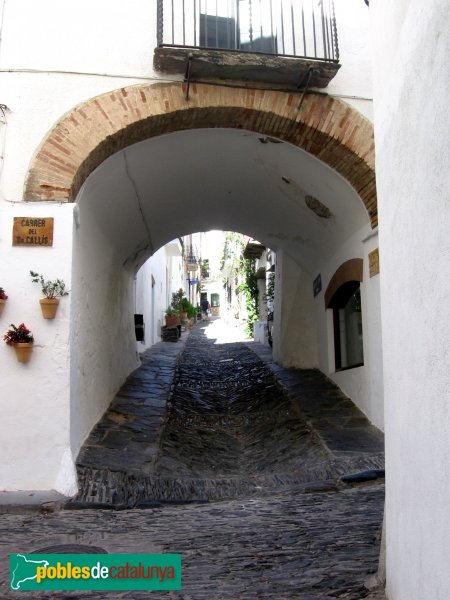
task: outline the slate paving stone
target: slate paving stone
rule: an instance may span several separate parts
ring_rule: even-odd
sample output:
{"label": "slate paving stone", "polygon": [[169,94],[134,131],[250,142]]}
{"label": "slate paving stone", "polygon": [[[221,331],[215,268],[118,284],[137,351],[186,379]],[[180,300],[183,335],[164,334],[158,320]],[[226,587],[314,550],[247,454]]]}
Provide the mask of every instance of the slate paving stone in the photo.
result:
{"label": "slate paving stone", "polygon": [[362,427],[345,427],[335,428],[333,424],[325,429],[319,429],[319,432],[329,448],[333,451],[344,451],[367,452],[371,452],[375,453],[380,451],[380,433],[376,428],[368,426]]}
{"label": "slate paving stone", "polygon": [[130,434],[126,431],[113,430],[109,430],[105,435],[102,441],[102,445],[107,448],[115,449],[120,448],[126,448],[126,447],[130,440]]}
{"label": "slate paving stone", "polygon": [[[10,551],[12,544],[25,552],[54,544],[68,543],[100,546],[109,553],[146,552],[181,552],[183,557],[183,590],[179,592],[151,592],[151,598],[208,598],[220,600],[226,598],[320,599],[343,598],[358,600],[371,597],[364,586],[365,577],[375,569],[378,546],[379,525],[383,508],[383,486],[372,488],[359,488],[331,494],[275,494],[271,498],[239,499],[212,504],[154,507],[140,511],[67,511],[29,518],[22,515],[6,515],[0,521],[0,546],[3,555]],[[137,597],[127,592],[77,592],[58,593],[58,598],[112,598]],[[55,597],[42,591],[32,596],[38,598]],[[28,594],[14,593],[14,598],[29,598]]]}
{"label": "slate paving stone", "polygon": [[[4,557],[9,552],[26,552],[56,544],[85,544],[104,548],[109,553],[181,552],[183,557],[183,590],[170,592],[150,592],[152,598],[185,600],[266,599],[328,600],[334,598],[385,600],[382,590],[369,592],[363,584],[377,569],[384,500],[382,434],[372,427],[365,416],[320,372],[287,370],[273,364],[270,349],[258,344],[216,344],[204,335],[209,324],[202,324],[176,343],[161,342],[142,355],[142,367],[132,374],[86,443],[78,459],[80,494],[75,498],[66,510],[28,515],[0,514],[0,547]],[[149,592],[35,592],[35,598],[149,598]],[[7,565],[0,560],[0,598],[29,598],[30,595],[7,591]]]}
{"label": "slate paving stone", "polygon": [[125,447],[113,449],[105,447],[92,446],[84,449],[77,461],[78,465],[90,467],[97,467],[100,463],[103,469],[107,469],[119,471],[123,470],[125,463],[128,471],[136,469],[138,470],[142,463],[142,459],[134,454]]}

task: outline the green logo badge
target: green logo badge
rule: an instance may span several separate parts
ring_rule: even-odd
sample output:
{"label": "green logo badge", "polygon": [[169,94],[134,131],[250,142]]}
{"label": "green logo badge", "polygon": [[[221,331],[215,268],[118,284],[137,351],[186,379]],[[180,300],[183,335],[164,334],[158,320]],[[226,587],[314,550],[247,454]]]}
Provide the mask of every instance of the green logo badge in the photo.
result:
{"label": "green logo badge", "polygon": [[12,590],[181,590],[181,554],[122,554],[118,555],[102,554],[10,554],[10,586]]}

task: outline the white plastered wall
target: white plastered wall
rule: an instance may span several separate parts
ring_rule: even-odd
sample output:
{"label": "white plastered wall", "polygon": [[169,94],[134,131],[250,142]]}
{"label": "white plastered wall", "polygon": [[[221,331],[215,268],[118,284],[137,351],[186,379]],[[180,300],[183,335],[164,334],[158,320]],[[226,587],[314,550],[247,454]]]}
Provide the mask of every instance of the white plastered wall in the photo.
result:
{"label": "white plastered wall", "polygon": [[[4,7],[0,48],[0,102],[8,107],[7,116],[6,149],[4,156],[4,167],[0,184],[0,197],[15,201],[22,200],[23,184],[32,156],[48,132],[61,117],[80,103],[105,92],[128,85],[178,78],[155,72],[153,68],[153,52],[156,45],[156,3],[145,0],[130,0],[125,6],[120,0],[66,0],[63,4],[58,0],[15,0],[3,2]],[[368,31],[368,11],[362,0],[336,0],[336,10],[342,67],[326,91],[345,101],[372,120],[371,77],[367,45]]]}
{"label": "white plastered wall", "polygon": [[164,249],[160,249],[143,265],[137,274],[135,280],[135,312],[143,315],[145,330],[145,342],[136,342],[138,352],[142,352],[160,340],[162,318],[166,297],[166,292],[165,288],[166,284],[165,254]]}
{"label": "white plastered wall", "polygon": [[177,239],[161,248],[146,261],[136,275],[135,296],[135,312],[144,315],[145,333],[145,343],[137,342],[137,352],[142,352],[161,340],[161,328],[164,324],[164,317],[166,309],[170,303],[172,293],[184,287],[183,274],[183,261],[181,253],[181,245]]}
{"label": "white plastered wall", "polygon": [[370,20],[369,11],[363,0],[334,0],[339,43],[341,68],[328,87],[327,92],[331,95],[342,99],[364,115],[364,116],[373,122],[372,81],[371,56],[368,40],[370,29]]}
{"label": "white plastered wall", "polygon": [[[367,416],[374,425],[383,430],[384,426],[383,375],[379,275],[369,277],[369,265],[368,254],[378,247],[378,235],[367,225],[342,244],[333,249],[330,260],[319,269],[322,281],[322,290],[314,299],[313,294],[313,281],[318,272],[313,276],[304,271],[283,252],[277,253],[277,263],[275,285],[276,300],[275,304],[273,356],[275,361],[284,367],[307,368],[318,368],[339,386]],[[332,311],[325,308],[324,294],[330,280],[341,264],[353,258],[362,258],[364,266],[364,277],[361,287],[363,326],[364,366],[336,372],[335,365]]]}
{"label": "white plastered wall", "polygon": [[[41,489],[54,489],[70,495],[77,488],[70,442],[70,346],[69,341],[72,292],[61,300],[55,320],[46,320],[42,317],[39,301],[42,296],[40,286],[31,282],[30,269],[42,274],[47,279],[62,278],[71,291],[71,251],[73,220],[73,206],[50,203],[24,204],[13,205],[3,202],[0,206],[0,284],[9,296],[0,321],[0,379],[1,383],[0,406],[0,490]],[[45,218],[54,217],[54,241],[51,247],[15,247],[11,245],[14,216]],[[14,349],[3,343],[3,337],[11,323],[18,325],[23,322],[33,332],[35,341],[31,361],[26,364],[17,363]]]}
{"label": "white plastered wall", "polygon": [[277,264],[275,275],[274,333],[273,338],[273,356],[275,361],[284,367],[309,368],[314,368],[318,367],[317,354],[317,334],[310,278],[308,274],[304,271],[283,251],[277,251]]}
{"label": "white plastered wall", "polygon": [[135,277],[134,298],[134,312],[143,316],[144,328],[144,341],[136,341],[136,349],[139,354],[155,343],[154,338],[156,334],[155,321],[156,302],[154,300],[152,291],[154,287],[158,288],[159,278],[156,280],[151,258],[141,268]]}
{"label": "white plastered wall", "polygon": [[449,62],[450,50],[450,12],[447,0],[406,0],[396,3],[385,0],[376,0],[371,8],[374,23],[375,119],[378,194],[380,222],[382,324],[383,329],[386,425],[386,472],[387,476],[386,521],[387,595],[390,600],[448,600],[450,592],[450,521],[449,517],[450,495],[450,422],[449,401],[450,379],[450,290],[448,277],[450,252],[450,121],[448,103],[450,92]]}
{"label": "white plastered wall", "polygon": [[89,202],[77,204],[79,214],[74,234],[73,255],[72,325],[71,336],[71,445],[75,457],[82,443],[96,422],[106,409],[126,377],[139,363],[134,332],[134,272],[124,269],[113,242],[104,232],[90,211]]}
{"label": "white plastered wall", "polygon": [[[383,367],[382,359],[381,311],[380,302],[379,275],[369,276],[369,253],[378,247],[378,235],[367,226],[356,233],[333,252],[330,261],[320,269],[322,284],[322,292],[315,297],[315,304],[318,324],[319,346],[319,368],[326,374],[347,394],[366,415],[375,426],[384,431]],[[335,369],[334,339],[332,309],[325,309],[324,294],[333,275],[343,263],[354,258],[363,258],[363,281],[361,285],[361,302],[362,306],[364,365],[360,367],[339,371]]]}
{"label": "white plastered wall", "polygon": [[[95,197],[83,188],[79,197],[77,223],[74,234],[73,275],[73,310],[71,377],[71,404],[72,408],[71,431],[72,450],[75,457],[92,428],[108,407],[114,396],[129,374],[140,365],[139,353],[160,340],[160,332],[165,310],[170,302],[172,293],[183,286],[182,254],[173,255],[173,243],[161,248],[145,263],[138,273],[136,280],[132,266],[124,268],[115,239],[102,217],[102,212],[95,208]],[[142,312],[150,328],[145,344],[137,343],[135,337],[134,312]],[[133,197],[129,198],[124,193],[122,210],[126,210],[127,202],[133,207]],[[135,216],[134,209],[130,207],[128,215],[129,226]],[[152,277],[154,281],[154,293],[152,296]]]}
{"label": "white plastered wall", "polygon": [[118,0],[68,0],[62,3],[58,0],[15,0],[4,2],[2,30],[0,45],[0,102],[8,107],[7,116],[6,148],[4,154],[4,167],[0,184],[0,197],[15,201],[22,200],[23,184],[32,156],[48,132],[63,115],[80,103],[105,92],[128,85],[150,81],[154,78],[153,64],[153,50],[156,45],[156,3],[143,0],[131,0],[125,5]]}

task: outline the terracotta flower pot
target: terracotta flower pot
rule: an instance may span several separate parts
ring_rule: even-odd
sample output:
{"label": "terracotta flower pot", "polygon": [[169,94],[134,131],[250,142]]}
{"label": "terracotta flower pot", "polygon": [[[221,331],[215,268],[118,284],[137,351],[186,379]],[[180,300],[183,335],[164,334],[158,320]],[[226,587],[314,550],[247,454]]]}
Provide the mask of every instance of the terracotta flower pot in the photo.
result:
{"label": "terracotta flower pot", "polygon": [[176,326],[180,325],[180,318],[177,316],[175,316],[165,315],[165,322],[167,327]]}
{"label": "terracotta flower pot", "polygon": [[39,301],[40,302],[42,314],[45,319],[54,319],[56,314],[59,303],[59,298],[44,298]]}
{"label": "terracotta flower pot", "polygon": [[33,348],[33,343],[15,343],[14,347],[16,355],[18,362],[22,363],[26,363],[30,360]]}
{"label": "terracotta flower pot", "polygon": [[6,301],[5,299],[0,299],[0,318],[2,315],[3,311]]}

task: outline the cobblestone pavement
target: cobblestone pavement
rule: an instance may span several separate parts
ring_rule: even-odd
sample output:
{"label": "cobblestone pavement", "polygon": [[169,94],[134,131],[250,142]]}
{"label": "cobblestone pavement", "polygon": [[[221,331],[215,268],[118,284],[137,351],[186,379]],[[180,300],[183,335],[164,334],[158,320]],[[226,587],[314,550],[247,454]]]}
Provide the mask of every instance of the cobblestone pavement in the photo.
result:
{"label": "cobblestone pavement", "polygon": [[[329,598],[382,599],[382,592],[369,593],[364,583],[377,569],[384,496],[382,450],[382,436],[332,383],[315,371],[282,370],[271,362],[270,351],[256,344],[214,343],[219,321],[196,327],[184,342],[158,344],[143,356],[143,365],[128,380],[80,453],[78,461],[81,490],[64,511],[45,506],[39,513],[13,513],[0,515],[0,543],[3,557],[10,552],[27,553],[62,544],[88,545],[112,553],[181,552],[183,559],[183,590],[179,592],[32,592],[35,598],[174,598],[182,600],[258,598],[317,600]],[[31,593],[7,592],[7,564],[3,559],[0,566],[0,598],[29,598]]]}

